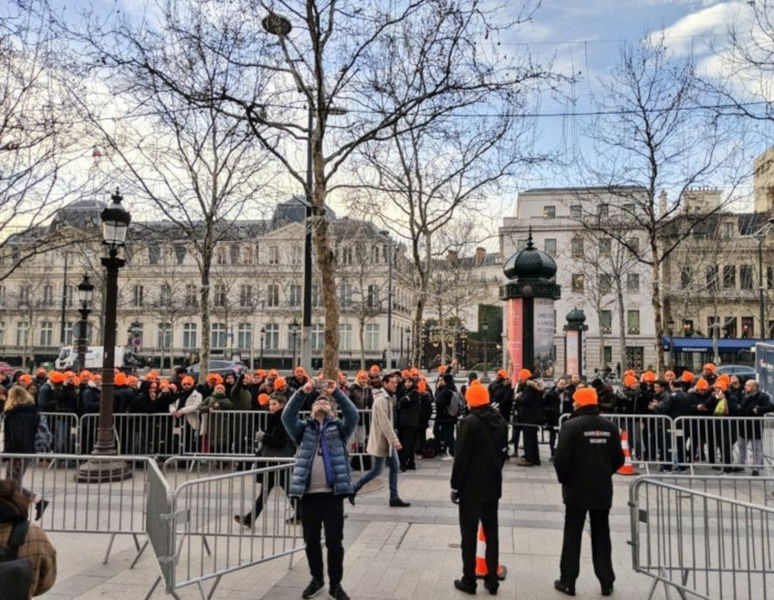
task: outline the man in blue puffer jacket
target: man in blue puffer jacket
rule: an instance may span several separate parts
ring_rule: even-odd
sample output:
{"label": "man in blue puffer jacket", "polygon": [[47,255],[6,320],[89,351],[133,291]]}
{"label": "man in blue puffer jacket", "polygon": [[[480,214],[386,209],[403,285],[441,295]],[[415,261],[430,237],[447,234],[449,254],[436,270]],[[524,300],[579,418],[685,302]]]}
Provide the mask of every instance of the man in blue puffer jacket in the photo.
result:
{"label": "man in blue puffer jacket", "polygon": [[[297,446],[296,459],[289,488],[289,496],[300,498],[300,511],[307,558],[313,579],[302,594],[303,598],[312,598],[324,588],[321,537],[321,528],[325,527],[330,597],[336,600],[350,600],[341,585],[344,552],[342,543],[344,518],[343,499],[353,493],[350,464],[345,442],[355,431],[358,421],[358,412],[353,402],[338,389],[335,381],[326,381],[324,389],[311,406],[311,418],[303,420],[297,416],[307,397],[315,390],[313,381],[308,379],[302,388],[294,393],[282,414],[282,422],[290,437]],[[343,413],[343,419],[336,419],[331,399],[337,402]]]}

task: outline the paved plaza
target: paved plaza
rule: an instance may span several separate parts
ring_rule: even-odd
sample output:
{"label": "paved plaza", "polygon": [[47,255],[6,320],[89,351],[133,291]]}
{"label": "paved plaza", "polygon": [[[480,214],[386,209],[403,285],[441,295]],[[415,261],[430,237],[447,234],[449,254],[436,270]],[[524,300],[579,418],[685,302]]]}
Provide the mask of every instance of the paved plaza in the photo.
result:
{"label": "paved plaza", "polygon": [[[437,600],[468,597],[453,588],[452,581],[461,574],[456,508],[448,499],[451,462],[434,459],[418,461],[417,471],[400,474],[400,495],[412,504],[408,509],[389,508],[387,486],[379,484],[373,492],[359,495],[355,508],[346,503],[345,542],[346,547],[344,587],[352,598]],[[500,557],[509,574],[500,589],[500,598],[549,599],[565,597],[551,588],[557,576],[562,532],[563,508],[560,489],[549,461],[537,468],[520,468],[511,459],[504,468],[504,495],[500,505]],[[117,536],[107,566],[102,563],[109,535],[50,533],[58,552],[59,574],[55,587],[43,597],[48,600],[112,598],[143,598],[159,573],[153,553],[145,552],[134,570],[129,568],[136,553],[131,536]],[[222,577],[213,597],[234,600],[265,598],[274,600],[297,599],[310,578],[303,553],[297,553],[290,568],[290,558],[281,558]],[[651,580],[631,571],[631,554],[627,541],[630,537],[627,504],[629,478],[616,477],[614,507],[611,516],[617,596],[629,598],[646,598]],[[599,589],[591,564],[589,535],[585,536],[577,593],[579,597],[599,597]],[[200,598],[194,586],[179,590],[182,598]],[[159,589],[151,598],[167,597]],[[477,594],[489,596],[481,584]]]}

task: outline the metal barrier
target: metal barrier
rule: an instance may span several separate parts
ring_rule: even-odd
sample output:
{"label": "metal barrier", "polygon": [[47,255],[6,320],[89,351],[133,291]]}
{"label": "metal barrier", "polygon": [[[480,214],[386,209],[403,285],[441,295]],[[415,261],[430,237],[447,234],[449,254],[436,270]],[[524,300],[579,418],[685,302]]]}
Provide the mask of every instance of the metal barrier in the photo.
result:
{"label": "metal barrier", "polygon": [[74,413],[52,412],[41,412],[40,415],[46,417],[46,421],[52,436],[52,443],[48,451],[60,454],[76,454],[81,453],[80,440],[80,425],[78,416]]}
{"label": "metal barrier", "polygon": [[[160,581],[164,581],[166,591],[178,598],[175,590],[195,584],[203,598],[211,597],[223,575],[270,560],[304,550],[303,540],[290,501],[284,493],[272,492],[272,488],[288,489],[294,461],[287,461],[280,465],[196,479],[182,483],[167,495],[157,480],[151,489],[160,512],[148,512],[149,537],[158,541],[157,557],[162,565],[162,576],[156,581],[146,597],[150,597]],[[233,515],[251,515],[249,528],[234,521]],[[211,589],[206,593],[203,584],[209,579],[215,579]],[[165,466],[168,471],[175,463],[171,460]],[[216,463],[219,457],[213,457],[205,462]],[[162,502],[165,497],[171,500],[167,503]]]}
{"label": "metal barrier", "polygon": [[[149,459],[141,457],[113,456],[89,456],[70,454],[3,454],[2,458],[6,465],[6,477],[20,482],[23,487],[49,503],[39,523],[46,531],[80,533],[109,534],[110,538],[103,562],[107,564],[115,537],[119,535],[132,535],[137,554],[130,568],[134,566],[144,549],[137,537],[145,534],[144,514],[147,483],[146,476]],[[131,467],[131,477],[125,480],[96,484],[78,481],[79,468],[86,462],[104,464],[106,469],[117,461],[127,461]]]}
{"label": "metal barrier", "polygon": [[[774,508],[672,484],[655,477],[640,477],[630,487],[630,519],[633,569],[654,579],[649,597],[653,596],[659,584],[663,585],[667,598],[671,587],[684,599],[687,594],[703,599],[726,598],[743,598],[748,599],[769,598],[772,594],[769,590],[774,582],[774,544],[771,539],[774,526]],[[772,485],[772,479],[755,478],[755,482]],[[700,485],[708,484],[705,478]]]}

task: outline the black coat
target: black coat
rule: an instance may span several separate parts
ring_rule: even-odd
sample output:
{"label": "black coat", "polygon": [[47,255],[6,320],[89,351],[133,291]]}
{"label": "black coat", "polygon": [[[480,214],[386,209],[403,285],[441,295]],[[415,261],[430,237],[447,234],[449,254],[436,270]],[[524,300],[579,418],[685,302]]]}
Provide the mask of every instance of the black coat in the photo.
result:
{"label": "black coat", "polygon": [[517,423],[541,425],[546,421],[543,412],[543,392],[527,383],[519,383],[517,390],[516,402],[517,410]]}
{"label": "black coat", "polygon": [[502,469],[507,452],[508,426],[500,414],[488,404],[483,406],[474,408],[459,422],[455,447],[455,455],[451,478],[451,487],[459,492],[460,502],[482,502],[500,499],[502,492]]}
{"label": "black coat", "polygon": [[655,413],[666,415],[673,419],[683,416],[690,416],[693,412],[693,407],[690,399],[684,391],[680,390],[675,390],[666,394],[664,398],[656,407]]}
{"label": "black coat", "polygon": [[439,388],[436,397],[436,411],[435,422],[441,424],[454,424],[457,420],[457,416],[451,416],[448,411],[452,398],[452,392],[457,390],[452,378],[450,382],[445,376],[445,385]]}
{"label": "black coat", "polygon": [[416,428],[420,426],[421,420],[421,412],[422,408],[420,394],[416,389],[411,389],[408,393],[399,399],[398,404],[398,418],[400,427],[412,427]]}
{"label": "black coat", "polygon": [[269,413],[265,432],[261,442],[261,447],[259,455],[265,457],[292,457],[295,453],[295,446],[288,434],[282,422],[282,409],[274,413]]}
{"label": "black coat", "polygon": [[33,404],[19,405],[4,413],[4,453],[35,453],[35,440],[40,419],[37,407]]}
{"label": "black coat", "polygon": [[595,405],[579,407],[561,427],[554,457],[554,465],[558,479],[562,486],[563,501],[566,505],[580,508],[600,510],[609,509],[612,505],[613,492],[612,475],[625,463],[618,427],[607,419],[601,416],[599,407]]}
{"label": "black coat", "polygon": [[[761,439],[762,435],[761,425],[764,413],[774,412],[774,405],[768,395],[759,390],[755,394],[742,396],[738,415],[750,418],[758,418],[760,421],[749,422],[744,424],[740,435],[744,435],[747,439]],[[752,410],[757,407],[757,414]]]}

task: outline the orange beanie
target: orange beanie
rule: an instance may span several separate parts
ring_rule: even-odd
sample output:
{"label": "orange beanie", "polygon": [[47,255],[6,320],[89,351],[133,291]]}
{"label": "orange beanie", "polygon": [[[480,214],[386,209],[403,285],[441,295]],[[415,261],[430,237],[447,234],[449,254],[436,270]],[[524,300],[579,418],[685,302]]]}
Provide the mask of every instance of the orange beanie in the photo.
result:
{"label": "orange beanie", "polygon": [[496,374],[497,376],[503,379],[508,379],[508,372],[503,369],[501,369],[496,372]]}
{"label": "orange beanie", "polygon": [[31,375],[25,373],[19,376],[18,381],[20,384],[26,386],[32,383],[32,379]]}
{"label": "orange beanie", "polygon": [[483,386],[478,380],[474,380],[466,391],[465,398],[467,403],[471,408],[485,405],[489,403],[489,393],[486,387]]}
{"label": "orange beanie", "polygon": [[681,375],[681,381],[685,383],[691,383],[693,380],[695,376],[691,371],[685,370]]}
{"label": "orange beanie", "polygon": [[708,390],[709,388],[709,384],[706,379],[702,378],[704,377],[698,379],[694,387],[698,390]]}
{"label": "orange beanie", "polygon": [[127,383],[127,379],[125,374],[123,373],[117,373],[114,377],[114,384],[117,386],[125,386]]}
{"label": "orange beanie", "polygon": [[643,373],[641,377],[641,381],[645,383],[652,383],[656,381],[656,374],[651,371],[647,371]]}
{"label": "orange beanie", "polygon": [[268,405],[269,401],[269,395],[265,393],[261,393],[258,397],[258,402],[261,406],[265,406]]}
{"label": "orange beanie", "polygon": [[181,384],[186,385],[184,384],[189,384],[194,385],[195,381],[193,377],[189,375],[187,375],[181,380]]}
{"label": "orange beanie", "polygon": [[719,379],[715,382],[714,387],[716,389],[718,389],[724,392],[728,390],[728,381]]}
{"label": "orange beanie", "polygon": [[445,365],[439,365],[437,371],[438,373],[442,375],[446,373],[447,369],[447,366]]}
{"label": "orange beanie", "polygon": [[60,384],[64,382],[65,378],[64,374],[58,371],[51,371],[48,376],[51,381],[55,384]]}
{"label": "orange beanie", "polygon": [[285,387],[286,383],[285,379],[281,377],[277,377],[275,381],[274,382],[274,388],[275,390],[279,390]]}
{"label": "orange beanie", "polygon": [[624,376],[629,375],[635,377],[636,377],[636,371],[632,369],[627,369],[629,370],[624,371]]}
{"label": "orange beanie", "polygon": [[726,384],[730,384],[731,377],[727,373],[723,373],[719,375],[718,375],[716,379],[716,382],[722,381],[726,383]]}
{"label": "orange beanie", "polygon": [[713,374],[717,373],[717,368],[715,364],[711,363],[707,363],[703,366],[703,370],[706,370]]}
{"label": "orange beanie", "polygon": [[630,375],[626,375],[623,380],[624,386],[628,388],[632,388],[636,387],[637,383],[637,379],[634,376]]}
{"label": "orange beanie", "polygon": [[420,380],[417,384],[417,390],[421,393],[425,393],[427,390],[427,384],[425,380]]}
{"label": "orange beanie", "polygon": [[521,380],[525,380],[529,379],[532,375],[530,371],[527,369],[521,369],[518,374],[518,379]]}
{"label": "orange beanie", "polygon": [[596,390],[592,387],[584,387],[575,391],[572,397],[574,402],[575,402],[580,406],[597,405],[598,402]]}

